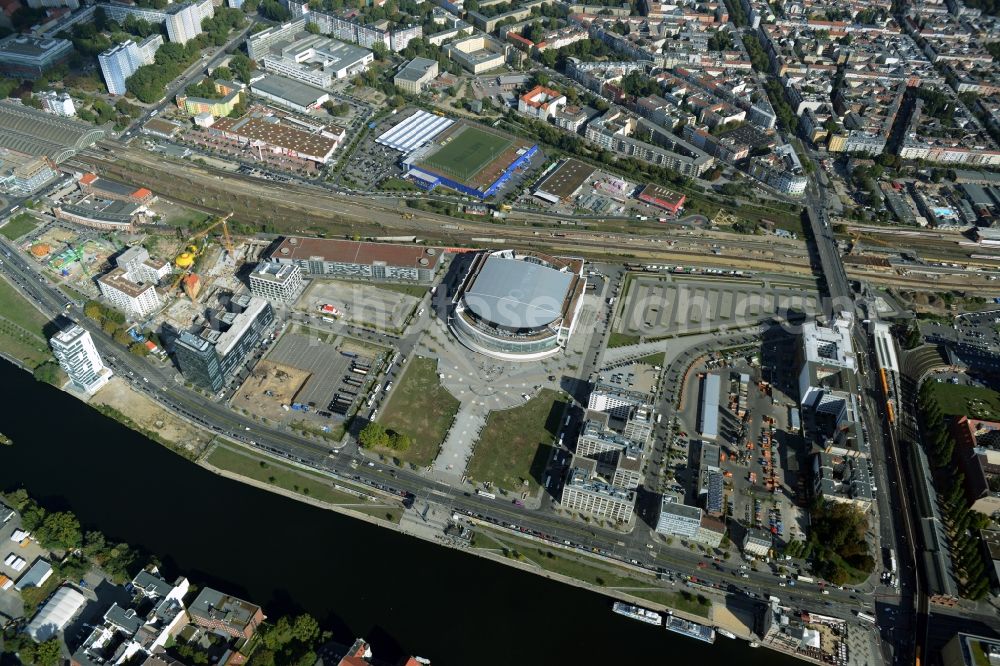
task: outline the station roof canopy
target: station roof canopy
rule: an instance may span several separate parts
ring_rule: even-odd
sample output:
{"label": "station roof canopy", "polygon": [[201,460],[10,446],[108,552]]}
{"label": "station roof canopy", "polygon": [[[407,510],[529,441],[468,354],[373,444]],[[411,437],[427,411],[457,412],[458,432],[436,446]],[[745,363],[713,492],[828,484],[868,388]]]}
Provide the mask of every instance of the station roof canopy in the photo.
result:
{"label": "station roof canopy", "polygon": [[561,317],[563,304],[574,274],[524,260],[490,256],[465,295],[465,300],[470,310],[482,319],[502,327],[514,329],[525,329],[540,328]]}

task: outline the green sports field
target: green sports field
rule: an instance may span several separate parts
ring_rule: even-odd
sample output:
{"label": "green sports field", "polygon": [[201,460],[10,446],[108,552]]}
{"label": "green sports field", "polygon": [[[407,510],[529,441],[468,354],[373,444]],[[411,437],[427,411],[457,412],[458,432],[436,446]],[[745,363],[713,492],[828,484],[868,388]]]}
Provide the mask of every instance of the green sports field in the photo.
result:
{"label": "green sports field", "polygon": [[445,175],[459,181],[467,183],[485,167],[513,145],[513,140],[467,125],[463,130],[453,136],[448,143],[423,160],[421,164],[432,171]]}

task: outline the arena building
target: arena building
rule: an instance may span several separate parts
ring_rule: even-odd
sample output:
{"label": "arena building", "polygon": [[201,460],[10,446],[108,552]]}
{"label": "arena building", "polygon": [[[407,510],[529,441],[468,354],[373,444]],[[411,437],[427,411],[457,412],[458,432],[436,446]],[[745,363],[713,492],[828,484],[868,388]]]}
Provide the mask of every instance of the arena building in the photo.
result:
{"label": "arena building", "polygon": [[482,252],[474,258],[453,303],[448,325],[463,344],[474,351],[503,360],[530,361],[553,355],[565,347],[576,326],[586,281],[583,275],[583,260],[562,258],[513,250]]}

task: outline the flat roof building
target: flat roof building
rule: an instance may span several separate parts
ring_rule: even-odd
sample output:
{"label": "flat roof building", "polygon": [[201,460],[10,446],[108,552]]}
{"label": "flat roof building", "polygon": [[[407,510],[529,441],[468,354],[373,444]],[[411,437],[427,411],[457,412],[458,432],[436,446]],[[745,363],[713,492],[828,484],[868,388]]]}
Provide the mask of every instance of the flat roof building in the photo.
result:
{"label": "flat roof building", "polygon": [[393,79],[394,84],[409,94],[418,95],[425,89],[427,84],[438,75],[439,66],[437,61],[425,58],[415,57],[396,73]]}
{"label": "flat roof building", "polygon": [[359,45],[342,42],[320,34],[314,34],[305,29],[307,16],[259,33],[248,38],[248,50],[253,58],[259,62],[265,70],[321,88],[329,88],[335,80],[347,78],[366,69],[375,59],[372,51]]}
{"label": "flat roof building", "polygon": [[582,513],[595,518],[607,520],[617,523],[632,523],[636,497],[635,491],[616,487],[596,476],[597,461],[589,459],[573,459],[573,466],[563,487],[560,502],[565,509]]}
{"label": "flat roof building", "polygon": [[216,120],[207,131],[212,134],[219,134],[257,151],[285,155],[322,164],[327,163],[346,135],[342,129],[338,135],[326,129],[314,132],[305,130],[290,124],[283,124],[278,117],[257,112],[252,112],[239,118],[224,117]]}
{"label": "flat roof building", "polygon": [[376,139],[376,143],[380,144],[401,152],[407,155],[428,143],[445,130],[454,124],[455,120],[418,109],[416,112],[395,125]]}
{"label": "flat roof building", "polygon": [[105,385],[113,374],[104,364],[89,332],[78,325],[74,325],[55,334],[49,341],[59,365],[78,389],[91,395]]}
{"label": "flat roof building", "polygon": [[503,44],[486,35],[473,35],[466,38],[462,38],[445,45],[444,49],[447,56],[461,66],[474,74],[478,74],[501,67],[505,64],[507,56],[509,45]]}
{"label": "flat roof building", "polygon": [[771,534],[763,530],[755,528],[747,528],[742,544],[742,550],[744,554],[759,557],[766,557],[773,544],[773,540]]}
{"label": "flat roof building", "polygon": [[253,94],[281,106],[303,113],[307,113],[311,110],[318,108],[325,102],[330,99],[329,92],[310,84],[290,78],[273,74],[269,74],[250,84],[250,89]]}
{"label": "flat roof building", "polygon": [[280,263],[293,263],[299,266],[305,275],[371,280],[427,283],[431,282],[442,261],[444,249],[413,244],[378,243],[304,237],[284,237],[276,248],[270,253],[269,260]]}
{"label": "flat roof building", "polygon": [[99,277],[98,283],[101,293],[112,305],[121,310],[131,317],[142,318],[157,310],[162,304],[154,283],[143,281],[133,281],[125,270],[121,268],[116,268],[109,272]]}
{"label": "flat roof building", "polygon": [[686,195],[675,192],[654,184],[647,184],[643,188],[638,197],[642,201],[661,208],[676,216],[681,211],[686,200]]}
{"label": "flat roof building", "polygon": [[565,347],[576,326],[585,283],[582,260],[558,258],[537,253],[525,253],[515,250],[500,250],[492,252],[483,252],[474,258],[455,299],[449,325],[461,342],[474,351],[505,360],[533,360],[554,354]]}
{"label": "flat roof building", "polygon": [[700,507],[686,505],[678,501],[676,497],[669,495],[664,495],[661,500],[660,512],[655,529],[658,533],[670,536],[677,536],[683,538],[692,538],[696,536],[701,525],[702,511]]}
{"label": "flat roof building", "polygon": [[86,604],[86,599],[78,590],[63,584],[37,612],[25,629],[26,633],[37,642],[43,642],[64,630],[73,618]]}
{"label": "flat roof building", "polygon": [[28,35],[14,34],[0,41],[0,73],[5,76],[14,78],[37,79],[46,71],[66,61],[73,52],[73,44],[70,40],[49,37],[41,38]]}
{"label": "flat roof building", "polygon": [[26,196],[35,192],[59,175],[53,163],[47,157],[38,157],[0,148],[0,191],[20,196]]}
{"label": "flat roof building", "polygon": [[302,292],[304,285],[301,275],[301,269],[297,264],[272,262],[260,262],[249,276],[249,284],[251,292],[256,296],[269,300],[286,303],[293,303]]}
{"label": "flat roof building", "polygon": [[542,196],[555,203],[569,200],[592,178],[595,172],[595,168],[575,159],[571,158],[564,161],[541,182],[536,189],[535,196]]}
{"label": "flat roof building", "polygon": [[266,617],[259,606],[205,586],[199,593],[188,609],[192,621],[199,626],[222,632],[234,637],[250,638]]}
{"label": "flat roof building", "polygon": [[701,381],[701,394],[698,417],[698,429],[701,436],[709,440],[715,440],[718,436],[719,402],[721,387],[721,381],[719,375],[715,373],[707,373]]}
{"label": "flat roof building", "polygon": [[874,499],[870,478],[870,467],[866,458],[837,455],[822,451],[815,454],[813,458],[813,478],[815,495],[826,500],[852,504],[863,511],[868,511]]}
{"label": "flat roof building", "polygon": [[176,360],[183,376],[189,381],[216,393],[236,374],[250,351],[260,344],[274,319],[273,309],[265,299],[245,294],[232,298],[221,308],[210,313],[209,326],[198,331],[183,331],[174,344]]}

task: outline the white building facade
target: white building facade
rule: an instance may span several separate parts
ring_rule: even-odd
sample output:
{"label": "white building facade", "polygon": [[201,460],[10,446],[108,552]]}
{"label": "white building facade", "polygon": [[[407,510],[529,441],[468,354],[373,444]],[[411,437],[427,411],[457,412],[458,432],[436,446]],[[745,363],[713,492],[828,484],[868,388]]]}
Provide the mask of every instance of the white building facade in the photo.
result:
{"label": "white building facade", "polygon": [[70,328],[59,332],[50,339],[50,345],[59,364],[77,388],[91,395],[105,385],[113,374],[104,364],[94,344],[89,332],[78,325],[74,325]]}

